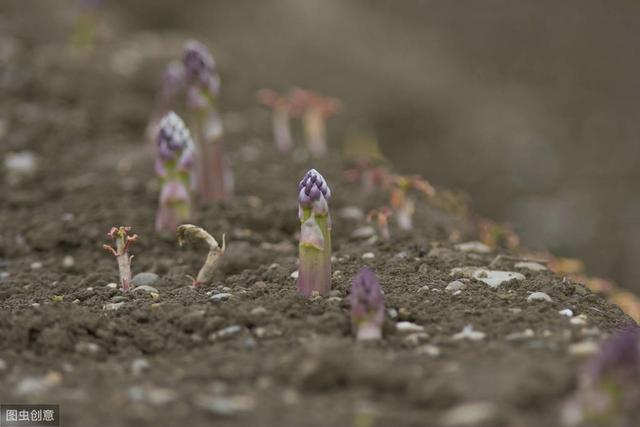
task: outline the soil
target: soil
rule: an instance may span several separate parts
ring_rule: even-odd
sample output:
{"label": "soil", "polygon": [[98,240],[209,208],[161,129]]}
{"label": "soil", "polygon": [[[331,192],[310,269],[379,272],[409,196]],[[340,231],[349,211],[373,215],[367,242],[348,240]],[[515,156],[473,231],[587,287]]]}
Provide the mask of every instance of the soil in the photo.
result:
{"label": "soil", "polygon": [[[167,55],[179,55],[183,35],[162,39],[167,52],[154,53],[150,40],[133,72],[113,58],[128,52],[126,33],[113,32],[105,43],[83,56],[69,52],[64,36],[44,38],[19,19],[6,24],[3,40],[16,48],[3,58],[1,110],[5,133],[0,154],[28,150],[38,156],[36,175],[17,183],[1,182],[0,302],[0,403],[59,403],[65,426],[162,426],[193,425],[247,426],[452,426],[453,411],[468,403],[483,403],[485,412],[469,425],[506,426],[557,425],[559,406],[572,389],[582,358],[570,350],[574,344],[597,340],[630,319],[618,308],[581,286],[545,271],[516,270],[510,257],[494,265],[497,269],[519,271],[527,278],[492,288],[472,278],[458,295],[446,290],[453,267],[488,266],[503,250],[480,253],[458,251],[454,243],[476,239],[468,219],[444,203],[420,203],[413,233],[394,232],[390,243],[351,237],[366,221],[344,217],[343,207],[358,207],[364,212],[379,205],[385,195],[368,196],[341,178],[345,165],[338,142],[345,126],[337,119],[330,128],[331,156],[324,161],[310,161],[299,148],[293,159],[277,153],[270,140],[269,115],[250,98],[233,97],[246,91],[227,69],[222,72],[230,103],[245,106],[225,115],[226,135],[237,183],[237,197],[228,203],[197,208],[193,221],[217,236],[227,233],[228,250],[214,283],[194,290],[187,275],[195,275],[207,251],[201,247],[179,248],[172,236],[158,236],[153,229],[158,187],[153,175],[153,148],[142,138],[158,79],[152,79]],[[322,171],[332,188],[334,270],[331,296],[306,300],[295,291],[298,223],[296,201],[296,183],[310,166]],[[374,269],[383,287],[387,312],[384,341],[371,344],[355,343],[351,332],[348,295],[351,279],[364,264]],[[157,296],[140,290],[125,295],[107,285],[117,280],[116,260],[101,248],[112,225],[129,225],[140,237],[133,247],[133,271],[158,273]],[[479,341],[453,339],[467,324],[487,335]],[[424,334],[402,334],[395,329],[400,320],[424,326]],[[586,317],[586,324],[575,324],[557,312],[566,308]],[[547,292],[552,302],[527,302],[531,292]],[[534,335],[514,340],[513,334],[529,329]],[[228,299],[214,300],[212,294],[231,293]],[[107,305],[124,302],[116,311]]]}

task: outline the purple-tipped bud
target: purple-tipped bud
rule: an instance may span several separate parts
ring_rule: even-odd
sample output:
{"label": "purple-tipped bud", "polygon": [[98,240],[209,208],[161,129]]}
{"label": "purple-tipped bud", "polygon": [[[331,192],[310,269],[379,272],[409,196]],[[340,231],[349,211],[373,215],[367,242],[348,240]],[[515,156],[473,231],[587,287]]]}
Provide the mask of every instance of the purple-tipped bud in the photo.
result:
{"label": "purple-tipped bud", "polygon": [[351,312],[352,322],[358,340],[373,340],[382,338],[382,326],[384,322],[384,300],[381,287],[374,273],[366,267],[363,267],[353,281],[351,289]]}
{"label": "purple-tipped bud", "polygon": [[595,382],[605,379],[609,379],[618,383],[636,383],[640,386],[640,328],[634,325],[629,325],[617,331],[606,341],[602,345],[599,353],[591,359],[587,365],[585,373],[589,380]]}
{"label": "purple-tipped bud", "polygon": [[193,148],[193,142],[189,131],[182,119],[172,111],[165,115],[160,124],[157,136],[157,151],[159,159],[165,162],[173,160],[180,159],[184,169],[189,169],[191,159],[183,159],[184,152],[190,153]]}
{"label": "purple-tipped bud", "polygon": [[176,60],[169,63],[164,70],[162,86],[159,102],[161,105],[168,108],[182,88],[185,81],[185,66],[180,62]]}
{"label": "purple-tipped bud", "polygon": [[310,169],[305,175],[298,185],[299,194],[298,197],[298,202],[301,207],[308,208],[318,205],[325,207],[327,202],[331,196],[331,191],[326,181],[322,175],[314,169]]}
{"label": "purple-tipped bud", "polygon": [[211,95],[217,95],[219,88],[219,79],[217,73],[215,62],[211,54],[205,45],[197,41],[191,40],[186,43],[184,50],[183,61],[186,73],[186,78],[188,83],[209,91]]}

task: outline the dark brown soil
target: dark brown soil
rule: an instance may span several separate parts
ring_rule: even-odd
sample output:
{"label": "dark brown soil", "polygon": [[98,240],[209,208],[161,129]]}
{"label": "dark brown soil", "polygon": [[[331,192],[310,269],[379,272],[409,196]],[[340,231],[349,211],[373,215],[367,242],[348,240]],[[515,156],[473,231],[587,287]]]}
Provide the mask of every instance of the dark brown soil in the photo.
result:
{"label": "dark brown soil", "polygon": [[[155,235],[153,228],[158,188],[153,175],[153,153],[142,137],[157,79],[149,79],[168,56],[177,55],[184,37],[162,39],[167,50],[157,54],[144,49],[140,66],[125,76],[114,71],[113,53],[128,48],[123,34],[114,34],[97,51],[80,58],[69,53],[62,37],[44,40],[15,20],[1,36],[17,48],[2,65],[0,112],[7,127],[0,153],[29,150],[39,158],[37,176],[14,185],[2,180],[0,214],[0,272],[6,273],[0,281],[0,354],[0,403],[57,403],[62,407],[64,426],[176,426],[180,425],[261,426],[450,426],[454,410],[468,403],[484,403],[485,413],[469,426],[557,426],[558,406],[570,391],[582,360],[570,349],[573,344],[600,340],[605,333],[629,320],[620,310],[586,289],[547,272],[520,271],[527,279],[493,288],[473,279],[458,296],[445,290],[454,267],[487,266],[499,252],[478,254],[456,250],[450,236],[462,235],[462,242],[475,238],[467,219],[425,203],[418,207],[415,233],[407,236],[395,231],[391,243],[370,243],[350,236],[365,221],[344,218],[340,208],[355,206],[365,210],[377,206],[382,196],[367,197],[355,186],[343,183],[339,143],[332,143],[331,158],[321,162],[293,161],[276,153],[270,140],[268,115],[249,98],[234,98],[243,82],[234,80],[232,70],[223,70],[231,104],[245,106],[226,115],[227,136],[237,180],[237,197],[230,203],[199,208],[192,221],[218,236],[227,232],[229,248],[216,281],[201,289],[192,289],[186,275],[196,273],[204,256],[204,248],[179,249],[173,238]],[[295,201],[297,181],[310,166],[322,171],[333,188],[331,205],[334,221],[334,274],[331,297],[306,300],[297,294],[291,274],[296,270],[298,224]],[[350,331],[348,294],[351,278],[365,264],[374,269],[382,284],[389,313],[382,343],[355,344]],[[141,237],[132,250],[134,272],[157,272],[159,296],[137,291],[124,295],[106,285],[117,280],[116,261],[101,248],[110,226],[130,225]],[[487,335],[478,341],[452,339],[467,324]],[[395,331],[399,320],[423,326],[425,335],[408,335]],[[568,308],[586,317],[586,324],[576,325],[557,311]],[[529,293],[546,292],[553,302],[526,302]],[[336,120],[330,139],[338,142],[345,128]],[[514,271],[514,261],[502,261],[495,268]],[[529,329],[534,336],[516,339],[509,335]],[[211,294],[232,293],[228,300],[213,301]],[[125,302],[118,310],[105,310],[105,304]]]}

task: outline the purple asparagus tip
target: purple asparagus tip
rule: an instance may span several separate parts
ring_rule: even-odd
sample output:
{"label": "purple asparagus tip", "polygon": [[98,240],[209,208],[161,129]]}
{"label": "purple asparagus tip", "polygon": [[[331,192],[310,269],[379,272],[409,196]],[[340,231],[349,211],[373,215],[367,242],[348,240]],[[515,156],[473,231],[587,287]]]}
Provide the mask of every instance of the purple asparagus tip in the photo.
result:
{"label": "purple asparagus tip", "polygon": [[213,94],[217,94],[219,87],[219,81],[217,75],[216,64],[211,54],[205,44],[192,40],[187,42],[184,48],[183,60],[186,78],[189,83],[207,90]]}
{"label": "purple asparagus tip", "polygon": [[[171,111],[164,116],[160,124],[157,136],[157,150],[159,158],[164,162],[177,159],[183,152],[192,152],[193,142],[190,133],[184,122],[178,115]],[[185,169],[189,168],[190,159],[186,159],[180,158],[181,167]]]}
{"label": "purple asparagus tip", "polygon": [[311,207],[313,203],[323,199],[325,202],[329,200],[331,196],[331,191],[326,181],[322,175],[314,169],[310,169],[305,175],[298,185],[299,194],[298,197],[298,201],[301,206],[306,208]]}
{"label": "purple asparagus tip", "polygon": [[359,272],[352,282],[351,293],[351,313],[353,326],[356,330],[356,335],[358,340],[382,339],[382,326],[384,322],[384,299],[381,287],[373,271],[364,266]]}
{"label": "purple asparagus tip", "polygon": [[598,381],[607,378],[621,384],[632,382],[640,383],[640,327],[632,324],[624,327],[613,333],[611,337],[602,344],[600,352],[591,359],[587,365],[585,375],[592,381]]}

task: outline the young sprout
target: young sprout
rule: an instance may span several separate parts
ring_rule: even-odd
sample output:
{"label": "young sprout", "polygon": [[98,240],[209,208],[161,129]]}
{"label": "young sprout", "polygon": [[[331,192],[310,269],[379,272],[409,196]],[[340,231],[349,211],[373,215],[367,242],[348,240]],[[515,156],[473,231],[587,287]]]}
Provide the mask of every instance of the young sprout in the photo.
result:
{"label": "young sprout", "polygon": [[331,221],[328,204],[331,194],[328,184],[322,175],[313,168],[304,175],[298,186],[298,214],[301,224],[301,229],[299,249],[299,272],[297,284],[298,291],[308,298],[315,293],[325,295],[329,293],[331,286]]}
{"label": "young sprout", "polygon": [[193,144],[189,131],[180,117],[171,111],[161,120],[156,139],[157,147],[156,172],[161,182],[161,188],[159,200],[159,206],[156,217],[156,232],[173,232],[179,224],[189,219],[191,211],[191,199],[189,191],[193,158]]}
{"label": "young sprout", "polygon": [[511,249],[515,249],[519,246],[520,240],[519,236],[514,232],[510,226],[497,223],[491,220],[485,219],[479,219],[477,222],[478,233],[481,241],[489,246],[494,248],[501,247]]}
{"label": "young sprout", "polygon": [[272,119],[273,135],[276,146],[280,152],[287,152],[291,150],[293,146],[293,141],[291,133],[290,120],[293,109],[293,105],[288,98],[270,89],[263,89],[257,92],[257,98],[259,102],[272,109]]}
{"label": "young sprout", "polygon": [[181,61],[174,60],[167,64],[163,74],[162,85],[160,90],[156,97],[155,106],[149,123],[147,127],[147,139],[154,143],[158,132],[160,121],[172,108],[178,95],[184,86],[185,74],[184,66]]}
{"label": "young sprout", "polygon": [[381,287],[373,271],[364,266],[353,280],[351,288],[351,311],[352,325],[356,335],[356,340],[378,340],[382,338],[382,328],[384,321],[384,300]]}
{"label": "young sprout", "polygon": [[387,206],[380,207],[382,208],[372,210],[368,213],[366,218],[367,222],[371,222],[375,219],[380,237],[384,240],[390,240],[391,237],[389,228],[388,219],[392,214],[392,210]]}
{"label": "young sprout", "polygon": [[194,41],[190,41],[185,45],[183,60],[187,85],[187,104],[192,113],[193,122],[191,126],[197,146],[196,179],[196,187],[202,202],[211,202],[224,200],[230,198],[233,193],[233,178],[228,157],[224,148],[222,119],[219,113],[219,99],[220,81],[213,58],[206,47],[201,43]]}
{"label": "young sprout", "polygon": [[578,387],[575,394],[565,405],[563,413],[564,424],[568,426],[588,425],[617,426],[627,426],[636,425],[631,422],[640,407],[640,328],[633,323],[617,331],[602,345],[600,351],[588,361],[578,380]]}
{"label": "young sprout", "polygon": [[351,183],[359,182],[363,190],[367,194],[372,193],[375,188],[384,184],[388,177],[389,173],[386,167],[382,165],[376,165],[372,160],[365,158],[360,158],[355,160],[352,167],[344,171],[344,176],[347,181]]}
{"label": "young sprout", "polygon": [[127,292],[130,290],[131,276],[131,261],[134,256],[128,253],[129,247],[137,240],[138,236],[137,233],[130,237],[128,234],[131,228],[127,226],[122,226],[118,227],[112,227],[107,235],[115,242],[116,247],[115,249],[110,245],[103,245],[104,249],[110,252],[116,257],[118,264],[121,287],[122,292]]}
{"label": "young sprout", "polygon": [[319,158],[325,156],[327,152],[326,135],[326,119],[337,112],[341,109],[341,104],[336,98],[324,97],[310,91],[301,89],[294,89],[290,95],[290,99],[294,106],[301,111],[303,111],[302,116],[303,126],[307,145],[313,157]]}
{"label": "young sprout", "polygon": [[396,214],[396,219],[399,227],[404,230],[411,230],[413,227],[413,215],[415,211],[415,199],[409,193],[412,189],[431,197],[435,195],[435,189],[425,180],[418,176],[401,176],[395,175],[390,177],[388,183],[391,187],[391,205]]}
{"label": "young sprout", "polygon": [[197,288],[209,282],[218,264],[220,258],[224,253],[226,249],[225,234],[222,235],[222,247],[218,243],[204,228],[189,224],[182,224],[177,229],[176,234],[179,245],[182,246],[185,240],[202,240],[208,245],[209,249],[207,257],[196,278],[191,277],[193,286]]}

